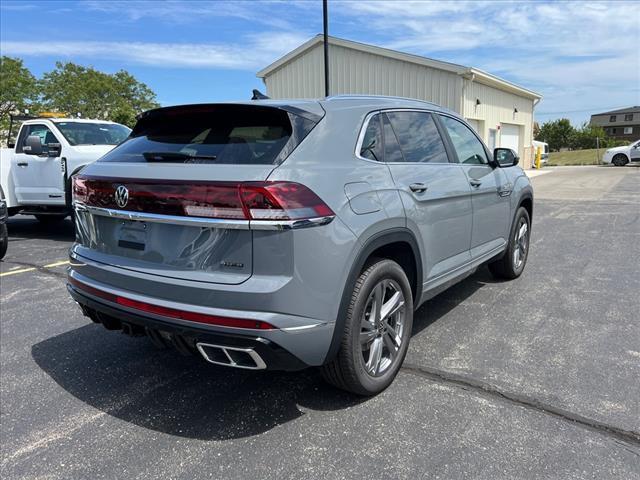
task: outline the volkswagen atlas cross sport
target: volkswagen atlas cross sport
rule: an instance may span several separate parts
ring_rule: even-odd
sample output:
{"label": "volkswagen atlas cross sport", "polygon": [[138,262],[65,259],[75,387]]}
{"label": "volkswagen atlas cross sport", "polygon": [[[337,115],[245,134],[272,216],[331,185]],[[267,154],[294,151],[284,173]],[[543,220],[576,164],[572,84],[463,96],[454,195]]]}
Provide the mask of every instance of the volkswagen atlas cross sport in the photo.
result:
{"label": "volkswagen atlas cross sport", "polygon": [[411,335],[414,310],[424,302],[487,263],[495,276],[511,279],[520,276],[527,260],[534,192],[512,149],[489,151],[469,125],[456,114],[432,104],[407,99],[351,96],[315,100],[261,100],[242,103],[177,106],[150,110],[141,116],[127,140],[74,176],[73,185],[77,239],[70,252],[68,289],[87,317],[109,329],[147,337],[158,347],[172,346],[184,354],[193,353],[214,364],[249,369],[298,369],[318,365],[329,383],[364,396],[379,392],[391,383],[403,362]]}

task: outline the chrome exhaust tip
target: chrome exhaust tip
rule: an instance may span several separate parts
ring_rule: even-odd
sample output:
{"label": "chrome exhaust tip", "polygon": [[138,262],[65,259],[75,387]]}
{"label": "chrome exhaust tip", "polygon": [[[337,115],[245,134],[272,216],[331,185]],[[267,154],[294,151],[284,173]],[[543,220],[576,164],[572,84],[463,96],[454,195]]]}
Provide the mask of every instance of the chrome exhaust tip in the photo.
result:
{"label": "chrome exhaust tip", "polygon": [[204,343],[196,343],[196,347],[204,359],[209,363],[237,368],[253,370],[259,370],[266,369],[266,364],[257,352],[251,348],[234,347]]}

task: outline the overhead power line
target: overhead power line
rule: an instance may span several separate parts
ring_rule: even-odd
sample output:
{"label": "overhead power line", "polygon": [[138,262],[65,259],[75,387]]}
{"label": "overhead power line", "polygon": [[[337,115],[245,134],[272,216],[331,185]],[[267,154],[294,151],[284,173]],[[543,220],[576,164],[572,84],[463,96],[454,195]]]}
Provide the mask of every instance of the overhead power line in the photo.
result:
{"label": "overhead power line", "polygon": [[578,113],[596,111],[601,111],[599,110],[605,111],[614,110],[624,108],[629,106],[603,107],[592,108],[576,110],[565,111],[549,112],[535,112],[536,115],[558,115],[568,113]]}

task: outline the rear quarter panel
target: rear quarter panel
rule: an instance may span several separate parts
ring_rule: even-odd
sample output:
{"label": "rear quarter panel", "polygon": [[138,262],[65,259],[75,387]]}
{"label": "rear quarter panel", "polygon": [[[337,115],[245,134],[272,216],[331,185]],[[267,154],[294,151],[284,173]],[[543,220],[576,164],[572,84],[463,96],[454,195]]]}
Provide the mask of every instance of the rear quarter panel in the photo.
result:
{"label": "rear quarter panel", "polygon": [[[332,227],[335,238],[328,238],[323,234],[318,236],[315,228],[295,232],[297,238],[306,239],[296,246],[296,270],[300,270],[302,279],[310,275],[326,295],[327,304],[332,310],[332,319],[337,315],[339,302],[351,268],[360,250],[367,240],[380,232],[395,228],[404,228],[406,224],[403,206],[386,164],[360,159],[355,156],[355,149],[361,126],[368,112],[360,108],[335,110],[330,110],[304,141],[296,149],[289,158],[271,172],[268,179],[299,182],[313,190],[338,216],[333,223],[322,228]],[[331,293],[327,291],[326,285],[330,286]],[[332,243],[328,248],[324,242]],[[342,227],[350,233],[345,234]]]}

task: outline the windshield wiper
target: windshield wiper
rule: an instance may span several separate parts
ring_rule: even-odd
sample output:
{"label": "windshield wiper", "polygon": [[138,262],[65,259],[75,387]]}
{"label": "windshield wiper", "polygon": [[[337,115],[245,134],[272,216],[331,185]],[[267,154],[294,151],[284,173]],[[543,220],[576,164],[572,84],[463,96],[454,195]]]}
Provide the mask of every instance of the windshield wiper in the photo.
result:
{"label": "windshield wiper", "polygon": [[171,162],[182,161],[186,163],[191,163],[192,161],[203,160],[211,160],[215,161],[217,159],[217,155],[189,154],[180,152],[160,151],[151,151],[141,153],[148,162]]}

